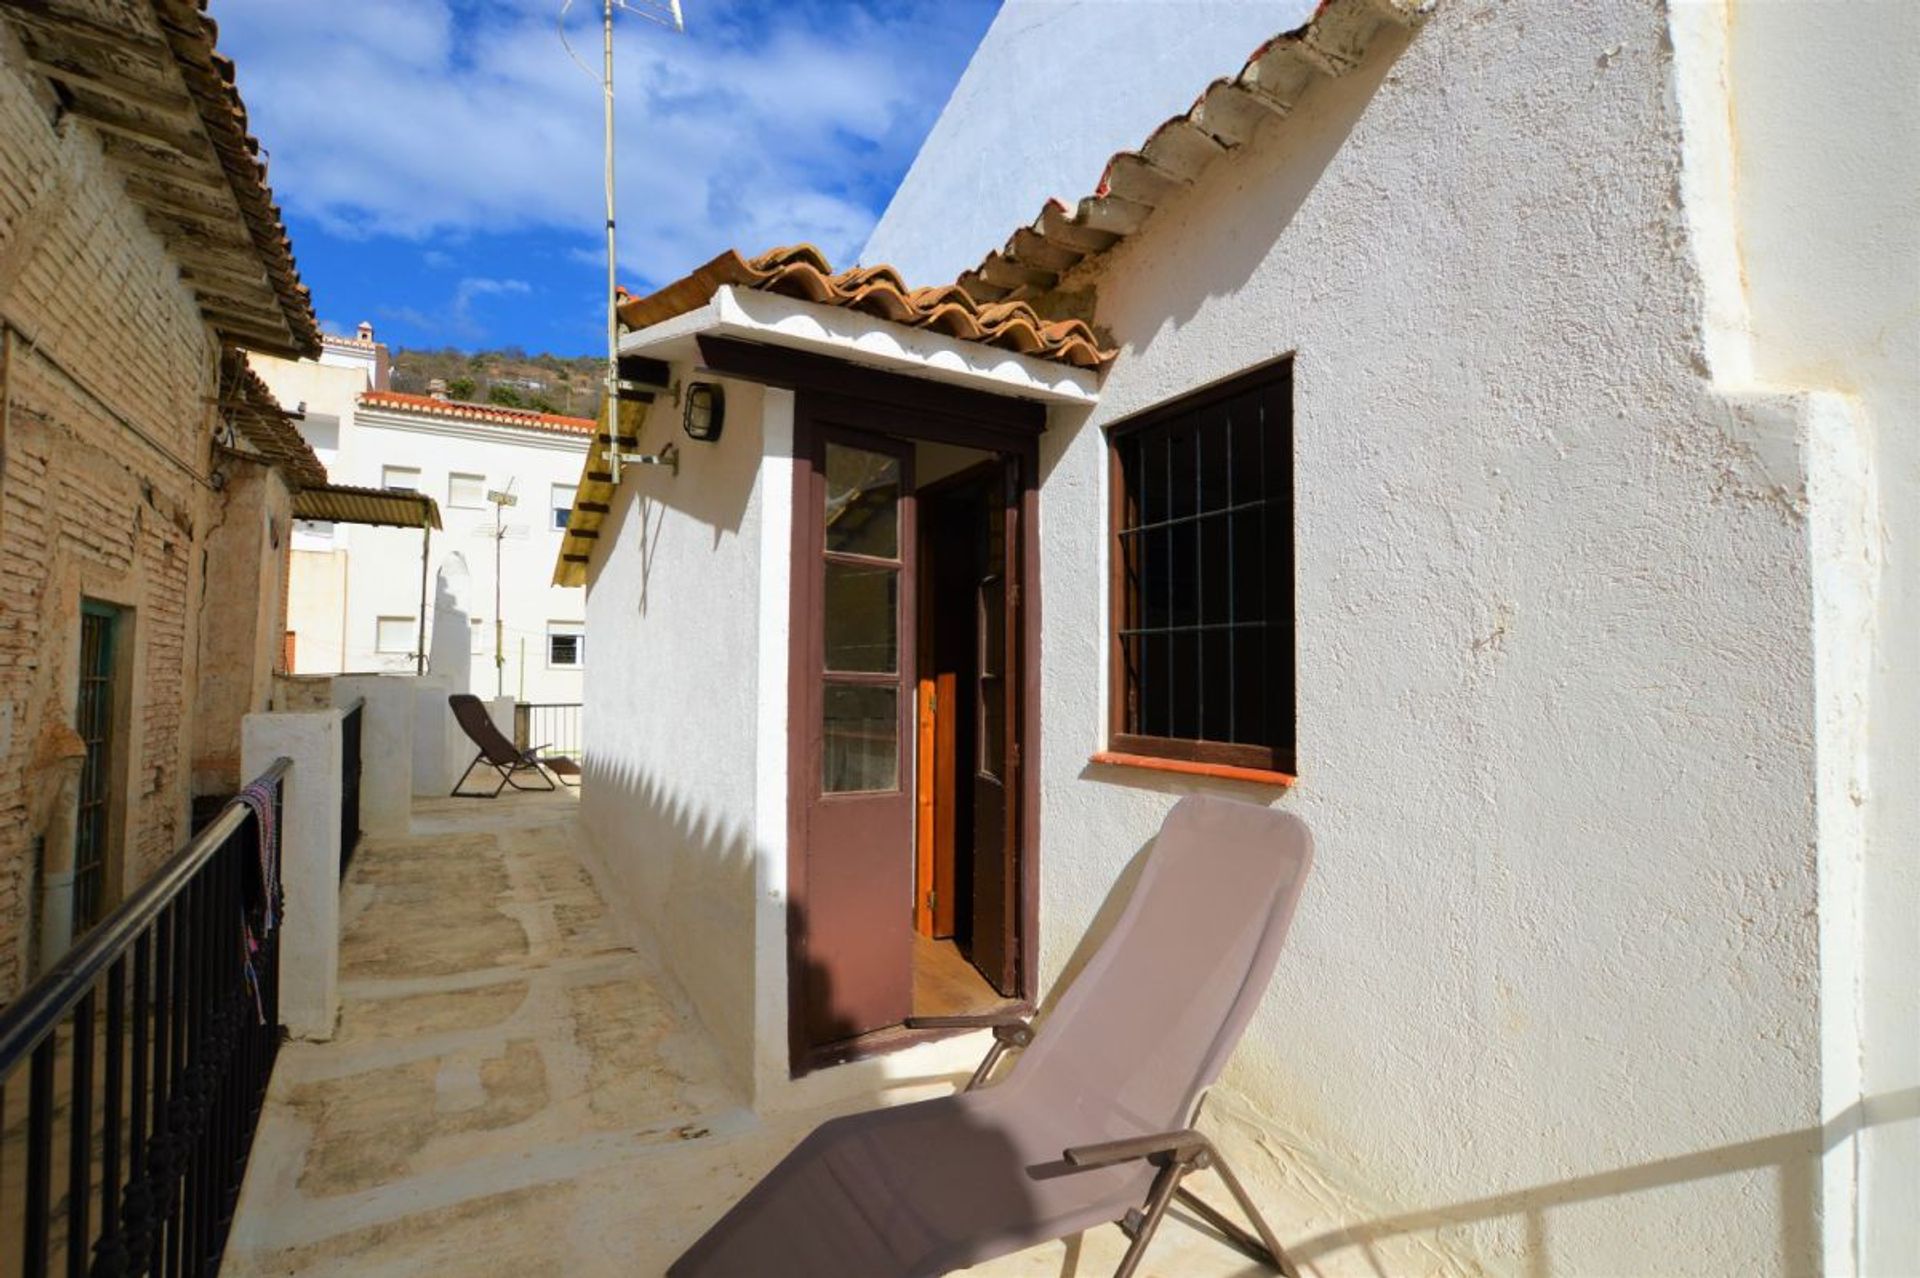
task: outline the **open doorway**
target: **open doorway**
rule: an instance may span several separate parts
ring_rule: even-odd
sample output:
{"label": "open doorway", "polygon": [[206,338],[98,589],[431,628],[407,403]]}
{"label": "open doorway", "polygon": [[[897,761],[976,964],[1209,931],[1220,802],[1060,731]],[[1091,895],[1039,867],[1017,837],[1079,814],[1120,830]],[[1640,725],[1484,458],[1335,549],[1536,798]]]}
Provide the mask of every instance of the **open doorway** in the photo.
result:
{"label": "open doorway", "polygon": [[790,1027],[795,1073],[898,1045],[931,1032],[903,1027],[906,1018],[1000,1010],[1028,994],[1032,878],[1024,849],[1029,806],[1019,759],[1030,713],[1023,678],[1036,640],[1019,590],[1022,573],[1037,553],[1030,534],[1032,449],[987,429],[976,446],[962,429],[926,439],[928,423],[856,413],[846,401],[802,398],[797,411],[790,776],[793,780],[788,870]]}
{"label": "open doorway", "polygon": [[1017,931],[1015,846],[1007,786],[1013,638],[1009,608],[1009,512],[1016,497],[1014,463],[988,452],[922,443],[917,459],[919,523],[915,873],[912,1010],[915,1015],[953,1015],[994,1009],[1015,999]]}

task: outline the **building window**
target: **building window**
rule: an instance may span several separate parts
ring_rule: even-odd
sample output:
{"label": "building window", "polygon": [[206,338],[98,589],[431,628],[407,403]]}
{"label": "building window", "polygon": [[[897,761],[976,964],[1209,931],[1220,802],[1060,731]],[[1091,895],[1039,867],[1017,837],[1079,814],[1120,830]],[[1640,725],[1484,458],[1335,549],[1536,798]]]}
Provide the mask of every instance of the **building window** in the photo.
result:
{"label": "building window", "polygon": [[414,652],[418,632],[415,618],[406,616],[380,616],[376,622],[376,653],[409,655]]}
{"label": "building window", "polygon": [[555,484],[551,486],[552,528],[564,531],[568,526],[570,512],[576,496],[575,486]]}
{"label": "building window", "polygon": [[486,636],[484,618],[470,618],[470,655],[482,655],[486,650]]}
{"label": "building window", "polygon": [[548,666],[556,668],[573,668],[581,666],[584,660],[584,635],[581,622],[550,622],[548,626]]}
{"label": "building window", "polygon": [[1113,638],[1112,748],[1117,752],[1293,773],[1295,769],[1291,360],[1287,360],[1149,412],[1109,430],[1114,457],[1115,592]]}
{"label": "building window", "polygon": [[448,503],[451,508],[481,509],[487,507],[486,478],[482,475],[459,473],[449,475],[448,494]]}
{"label": "building window", "polygon": [[419,491],[421,473],[418,468],[397,466],[382,466],[382,487],[386,489],[396,489],[406,491]]}

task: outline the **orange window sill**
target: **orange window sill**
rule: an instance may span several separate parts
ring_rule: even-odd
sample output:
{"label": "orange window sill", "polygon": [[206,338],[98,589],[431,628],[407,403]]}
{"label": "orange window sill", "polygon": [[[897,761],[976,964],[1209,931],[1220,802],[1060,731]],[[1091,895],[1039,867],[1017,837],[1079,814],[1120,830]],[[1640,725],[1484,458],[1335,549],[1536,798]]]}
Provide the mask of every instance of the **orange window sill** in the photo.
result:
{"label": "orange window sill", "polygon": [[1232,765],[1207,763],[1101,750],[1090,757],[1090,762],[1099,765],[1124,767],[1247,782],[1280,787],[1290,787],[1296,783],[1297,777],[1286,772]]}

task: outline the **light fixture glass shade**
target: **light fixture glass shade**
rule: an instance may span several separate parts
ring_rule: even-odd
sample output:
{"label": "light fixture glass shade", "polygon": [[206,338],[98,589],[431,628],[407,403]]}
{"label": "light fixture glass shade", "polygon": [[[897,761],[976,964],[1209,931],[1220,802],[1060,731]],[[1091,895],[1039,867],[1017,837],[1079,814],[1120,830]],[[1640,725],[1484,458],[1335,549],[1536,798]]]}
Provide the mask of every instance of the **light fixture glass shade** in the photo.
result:
{"label": "light fixture glass shade", "polygon": [[719,439],[724,423],[724,396],[721,386],[711,383],[693,383],[686,392],[683,427],[689,438],[699,441],[711,442]]}

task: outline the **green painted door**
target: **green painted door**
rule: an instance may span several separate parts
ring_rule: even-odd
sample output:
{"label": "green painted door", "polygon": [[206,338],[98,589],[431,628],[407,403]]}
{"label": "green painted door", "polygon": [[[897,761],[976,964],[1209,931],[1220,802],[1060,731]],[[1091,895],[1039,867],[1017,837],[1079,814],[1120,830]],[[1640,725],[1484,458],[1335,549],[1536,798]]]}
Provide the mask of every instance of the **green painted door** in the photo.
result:
{"label": "green painted door", "polygon": [[74,865],[73,930],[75,937],[98,922],[105,901],[106,865],[113,778],[113,740],[115,649],[119,613],[111,606],[85,601],[82,609],[81,650],[76,726],[85,746],[79,801]]}

